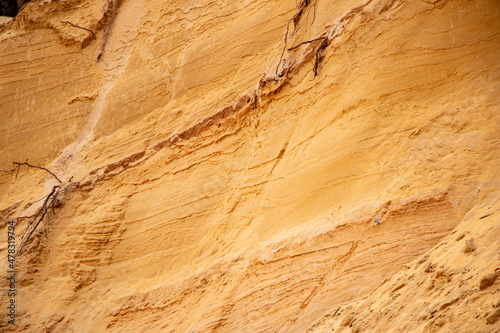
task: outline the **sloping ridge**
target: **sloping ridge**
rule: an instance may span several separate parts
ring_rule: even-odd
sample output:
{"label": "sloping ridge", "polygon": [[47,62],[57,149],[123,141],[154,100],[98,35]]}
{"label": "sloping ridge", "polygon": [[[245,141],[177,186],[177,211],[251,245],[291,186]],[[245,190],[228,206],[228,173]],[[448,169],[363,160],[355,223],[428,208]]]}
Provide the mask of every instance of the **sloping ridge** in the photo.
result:
{"label": "sloping ridge", "polygon": [[[328,221],[322,230],[310,235],[294,235],[274,244],[270,244],[255,253],[246,254],[245,258],[236,258],[228,262],[222,262],[179,283],[117,300],[116,310],[106,319],[109,328],[118,331],[125,330],[129,322],[145,321],[147,330],[212,331],[236,331],[241,330],[257,332],[278,331],[305,331],[319,315],[329,308],[333,298],[337,304],[344,304],[362,295],[368,294],[386,278],[400,270],[403,266],[435,245],[456,226],[459,220],[445,193],[425,199],[402,203],[391,203],[380,226],[373,223],[375,215],[361,217],[347,222]],[[197,304],[197,313],[191,313],[191,304]]]}

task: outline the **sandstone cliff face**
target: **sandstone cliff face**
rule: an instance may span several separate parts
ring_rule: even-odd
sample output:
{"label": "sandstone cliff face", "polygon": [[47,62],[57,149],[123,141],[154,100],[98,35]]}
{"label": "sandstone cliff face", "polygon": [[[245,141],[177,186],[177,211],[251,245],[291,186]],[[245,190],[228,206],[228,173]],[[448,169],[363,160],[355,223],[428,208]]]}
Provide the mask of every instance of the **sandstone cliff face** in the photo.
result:
{"label": "sandstone cliff face", "polygon": [[[7,221],[17,222],[17,326],[9,325],[2,311],[0,330],[8,332],[306,332],[495,332],[500,330],[500,199],[500,6],[496,0],[418,1],[387,0],[243,1],[131,1],[41,0],[29,3],[14,20],[0,27],[0,170],[10,171],[0,173],[0,230],[2,258],[7,255]],[[44,170],[11,164],[25,161],[53,172],[61,182]],[[6,280],[2,279],[1,305],[8,303]],[[6,259],[1,260],[2,275],[8,270]]]}

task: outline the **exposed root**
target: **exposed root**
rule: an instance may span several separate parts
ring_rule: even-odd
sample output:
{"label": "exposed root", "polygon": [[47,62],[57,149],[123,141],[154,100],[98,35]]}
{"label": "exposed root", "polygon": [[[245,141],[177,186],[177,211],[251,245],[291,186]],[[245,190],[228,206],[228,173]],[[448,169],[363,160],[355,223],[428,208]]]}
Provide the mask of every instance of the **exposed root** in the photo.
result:
{"label": "exposed root", "polygon": [[325,37],[324,37],[322,42],[318,48],[315,53],[315,63],[313,68],[314,76],[315,77],[316,77],[318,73],[318,69],[319,63],[321,60],[321,51],[326,48],[329,44],[329,40]]}
{"label": "exposed root", "polygon": [[[288,37],[289,31],[290,22],[292,22],[293,20],[294,26],[294,31],[296,31],[298,26],[298,23],[305,9],[309,4],[309,0],[305,0],[298,5],[298,9],[297,11],[292,18],[287,21],[286,34],[285,32],[284,42],[284,46],[281,53],[279,62],[278,62],[275,73],[277,76],[279,69],[279,68],[283,60],[284,53],[287,48]],[[296,5],[297,7],[297,3],[296,1]]]}
{"label": "exposed root", "polygon": [[[19,248],[17,254],[21,252],[25,244],[30,240],[40,224],[46,218],[48,213],[51,211],[55,214],[54,209],[58,204],[58,200],[56,198],[59,192],[60,185],[56,185],[52,187],[51,192],[46,196],[42,205],[36,212],[33,216],[28,216],[16,217],[16,222],[22,219],[29,219],[28,225],[25,232],[21,238],[21,243]],[[27,161],[22,163],[18,162],[12,162],[16,166],[11,170],[3,172],[9,172],[12,174],[16,173],[16,179],[17,179],[21,166],[25,165],[29,168],[34,168],[46,171],[48,173],[52,176],[61,184],[63,183],[55,174],[46,168],[30,164]],[[18,204],[14,208],[8,209],[11,210],[17,208]]]}
{"label": "exposed root", "polygon": [[[41,208],[31,217],[29,217],[28,225],[25,232],[22,236],[20,245],[17,254],[21,253],[25,245],[30,240],[40,224],[51,210],[54,214],[54,208],[56,205],[56,197],[59,192],[60,186],[58,185],[54,185],[51,191],[45,199],[43,204]],[[17,219],[21,219],[21,217]]]}
{"label": "exposed root", "polygon": [[51,175],[61,184],[62,182],[55,174],[46,168],[30,164],[27,161],[22,163],[18,162],[13,162],[13,163],[15,166],[15,168],[9,171],[11,174],[16,173],[16,180],[21,166],[25,164],[28,168],[29,169],[30,167],[39,169],[43,170],[47,172]]}
{"label": "exposed root", "polygon": [[287,42],[289,30],[289,26],[292,19],[290,19],[289,21],[288,19],[286,31],[284,39],[284,46],[282,50],[282,52],[280,56],[280,59],[277,65],[275,73],[277,76],[279,68],[283,59],[283,56],[287,47]]}
{"label": "exposed root", "polygon": [[95,40],[96,36],[93,31],[87,28],[79,26],[68,21],[59,21],[62,23],[68,24],[74,27],[88,31],[92,35]]}
{"label": "exposed root", "polygon": [[[304,10],[312,3],[308,0],[304,0],[299,4],[295,3],[298,9],[294,16],[287,22],[287,27],[284,40],[285,44],[281,53],[280,58],[275,73],[278,77],[282,77],[290,71],[285,68],[282,69],[282,73],[278,74],[281,65],[284,61],[283,59],[285,50],[291,51],[301,46],[301,45],[313,43],[317,41],[322,41],[314,52],[314,57],[315,61],[313,70],[315,78],[318,74],[319,65],[322,59],[322,50],[326,49],[331,43],[332,40],[340,35],[349,21],[360,12],[362,12],[365,7],[372,2],[372,0],[368,0],[363,4],[353,8],[345,14],[333,25],[319,37],[299,43],[300,44],[287,48],[289,29],[290,22],[294,21],[294,32],[296,31],[300,18],[304,12]],[[315,20],[316,1],[312,6],[314,10],[313,13],[313,19],[311,25]],[[310,59],[309,54],[305,58]]]}
{"label": "exposed root", "polygon": [[314,39],[302,42],[295,46],[288,48],[288,52],[289,51],[293,50],[305,44],[309,44],[319,40],[325,40],[328,38],[326,37],[319,37]]}
{"label": "exposed root", "polygon": [[309,0],[304,0],[299,6],[298,10],[292,19],[294,23],[294,30],[296,30],[298,26],[298,23],[305,9],[309,4]]}

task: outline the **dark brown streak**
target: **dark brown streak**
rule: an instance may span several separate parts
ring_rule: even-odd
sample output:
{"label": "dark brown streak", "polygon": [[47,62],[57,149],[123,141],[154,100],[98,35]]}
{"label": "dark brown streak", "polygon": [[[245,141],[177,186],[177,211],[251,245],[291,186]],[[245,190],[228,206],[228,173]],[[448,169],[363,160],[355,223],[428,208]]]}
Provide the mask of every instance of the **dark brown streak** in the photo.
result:
{"label": "dark brown streak", "polygon": [[28,168],[30,167],[40,169],[45,171],[52,175],[52,176],[56,178],[57,181],[61,184],[62,182],[55,174],[46,168],[34,165],[32,165],[26,162],[21,163],[17,162],[13,162],[14,166],[15,164],[16,166],[14,169],[10,170],[11,173],[16,172],[16,179],[21,166],[24,165],[28,166]]}
{"label": "dark brown streak", "polygon": [[[309,0],[305,0],[299,8],[292,18],[287,21],[287,25],[286,32],[284,40],[285,45],[284,46],[282,52],[280,56],[280,59],[276,68],[275,74],[278,74],[278,71],[282,61],[284,53],[287,47],[287,44],[289,29],[290,22],[293,21],[294,23],[294,32],[297,28],[298,22],[304,10],[309,4]],[[296,5],[297,7],[297,2]]]}
{"label": "dark brown streak", "polygon": [[315,78],[317,75],[318,68],[320,59],[320,51],[324,49],[329,45],[328,40],[325,36],[323,40],[323,41],[320,45],[316,51],[315,56],[315,64],[313,69],[314,75]]}
{"label": "dark brown streak", "polygon": [[319,37],[314,39],[302,42],[295,46],[288,48],[288,52],[289,51],[293,50],[305,44],[309,44],[319,40],[325,40],[328,38],[326,37]]}
{"label": "dark brown streak", "polygon": [[257,109],[258,105],[258,92],[257,88],[254,92],[254,110]]}
{"label": "dark brown streak", "polygon": [[33,234],[40,224],[44,219],[50,208],[54,212],[55,199],[59,191],[60,186],[55,184],[49,194],[46,198],[41,208],[37,212],[36,214],[31,217],[27,227],[26,231],[23,235],[21,240],[21,244],[17,253],[21,252],[24,246],[31,238]]}
{"label": "dark brown streak", "polygon": [[96,36],[93,31],[87,28],[79,26],[68,21],[60,21],[61,23],[65,23],[77,28],[85,30],[91,33],[94,38],[96,38]]}
{"label": "dark brown streak", "polygon": [[278,71],[280,66],[283,59],[283,56],[287,46],[287,41],[289,29],[290,22],[294,19],[290,19],[289,21],[288,19],[287,25],[286,32],[284,40],[284,44],[285,44],[283,48],[282,52],[280,56],[280,59],[276,68],[275,74],[278,74]]}

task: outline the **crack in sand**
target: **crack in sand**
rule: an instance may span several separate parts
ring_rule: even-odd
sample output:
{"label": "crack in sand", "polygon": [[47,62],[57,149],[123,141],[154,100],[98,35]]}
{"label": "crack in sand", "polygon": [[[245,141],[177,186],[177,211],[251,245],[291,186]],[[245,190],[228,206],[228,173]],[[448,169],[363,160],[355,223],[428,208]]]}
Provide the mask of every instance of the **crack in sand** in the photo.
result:
{"label": "crack in sand", "polygon": [[[129,61],[133,47],[131,42],[137,37],[141,15],[137,15],[142,7],[142,1],[126,2],[121,7],[117,15],[118,20],[123,16],[136,18],[128,24],[120,24],[112,29],[106,53],[101,56],[101,62],[104,66],[102,84],[97,97],[94,102],[93,108],[83,129],[76,138],[74,142],[67,146],[51,165],[50,169],[59,174],[63,180],[67,180],[71,177],[86,174],[86,170],[82,162],[82,152],[89,142],[95,138],[95,130],[98,123],[106,106],[108,94],[112,91],[116,83],[122,76]],[[45,186],[49,190],[54,184],[52,179],[47,179]]]}

